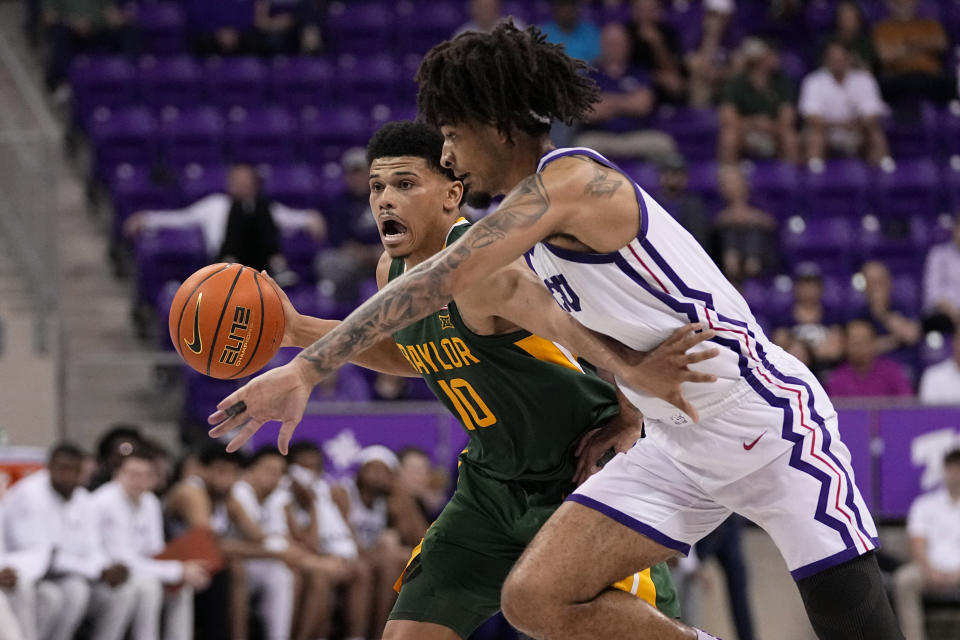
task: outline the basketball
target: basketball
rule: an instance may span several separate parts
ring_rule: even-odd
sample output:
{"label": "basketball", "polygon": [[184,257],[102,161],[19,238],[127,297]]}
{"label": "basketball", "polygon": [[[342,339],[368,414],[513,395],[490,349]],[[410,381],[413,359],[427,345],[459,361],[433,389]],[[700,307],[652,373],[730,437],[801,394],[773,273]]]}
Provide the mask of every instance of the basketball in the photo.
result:
{"label": "basketball", "polygon": [[177,351],[186,363],[197,371],[218,379],[236,379],[256,373],[274,356],[280,345],[284,332],[283,308],[274,284],[255,270],[239,264],[218,263],[201,268],[193,274],[179,287],[172,304],[168,320],[171,339]]}

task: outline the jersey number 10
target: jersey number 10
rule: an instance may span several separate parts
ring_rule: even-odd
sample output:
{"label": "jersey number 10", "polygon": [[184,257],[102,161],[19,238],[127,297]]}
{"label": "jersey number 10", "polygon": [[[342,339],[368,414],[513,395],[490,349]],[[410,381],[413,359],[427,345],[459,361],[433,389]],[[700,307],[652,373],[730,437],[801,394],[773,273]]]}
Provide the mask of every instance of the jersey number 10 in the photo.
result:
{"label": "jersey number 10", "polygon": [[469,382],[460,378],[455,378],[448,381],[437,379],[438,384],[449,398],[456,409],[462,422],[468,430],[474,430],[478,427],[489,427],[497,422],[496,418]]}

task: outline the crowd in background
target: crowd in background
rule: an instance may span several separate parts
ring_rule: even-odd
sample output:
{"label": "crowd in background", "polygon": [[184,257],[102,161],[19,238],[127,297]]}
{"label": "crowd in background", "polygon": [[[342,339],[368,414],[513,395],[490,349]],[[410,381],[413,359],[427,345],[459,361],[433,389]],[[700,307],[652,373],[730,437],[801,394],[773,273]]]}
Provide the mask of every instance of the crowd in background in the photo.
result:
{"label": "crowd in background", "polygon": [[51,447],[46,467],[13,484],[0,501],[2,521],[0,556],[0,626],[4,640],[69,640],[77,636],[94,640],[149,639],[221,638],[308,639],[336,637],[352,640],[379,638],[395,596],[394,585],[428,526],[447,499],[447,478],[421,449],[409,448],[396,452],[376,444],[359,452],[352,475],[333,479],[324,474],[322,451],[313,441],[298,441],[284,458],[272,445],[250,455],[230,454],[217,442],[174,462],[164,448],[144,437],[137,428],[121,424],[102,437],[95,457],[68,442]]}

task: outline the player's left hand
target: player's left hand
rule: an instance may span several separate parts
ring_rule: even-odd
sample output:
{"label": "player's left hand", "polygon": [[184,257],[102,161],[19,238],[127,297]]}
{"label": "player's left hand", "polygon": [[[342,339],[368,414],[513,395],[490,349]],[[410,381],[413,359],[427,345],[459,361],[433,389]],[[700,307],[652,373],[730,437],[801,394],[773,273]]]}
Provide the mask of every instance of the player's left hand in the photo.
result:
{"label": "player's left hand", "polygon": [[615,417],[602,427],[590,430],[582,437],[575,452],[578,462],[577,468],[574,476],[574,483],[578,486],[592,475],[600,470],[605,462],[604,457],[611,448],[616,453],[625,452],[631,448],[641,436],[642,430],[642,421],[637,418],[637,414],[631,414],[628,418],[621,415]]}
{"label": "player's left hand", "polygon": [[227,445],[227,451],[235,451],[245,444],[254,433],[265,423],[274,419],[282,423],[278,439],[278,448],[282,454],[287,455],[289,442],[296,427],[302,419],[310,393],[320,378],[306,361],[298,357],[289,363],[258,376],[217,404],[217,411],[208,417],[208,423],[215,426],[208,432],[211,437],[220,437],[239,427],[243,427]]}

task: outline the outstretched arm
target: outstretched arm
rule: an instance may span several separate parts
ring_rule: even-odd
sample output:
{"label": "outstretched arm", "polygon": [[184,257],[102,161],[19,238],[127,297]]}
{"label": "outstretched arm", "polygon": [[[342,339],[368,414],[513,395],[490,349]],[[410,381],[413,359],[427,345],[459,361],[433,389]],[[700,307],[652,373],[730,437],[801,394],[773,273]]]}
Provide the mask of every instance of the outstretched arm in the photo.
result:
{"label": "outstretched arm", "polygon": [[267,421],[278,420],[282,423],[278,444],[284,454],[294,429],[301,419],[311,390],[315,384],[357,354],[370,348],[384,337],[437,310],[472,283],[518,258],[529,248],[558,228],[572,208],[569,204],[557,206],[551,202],[550,190],[564,188],[557,178],[549,189],[541,175],[535,174],[523,180],[506,198],[499,209],[472,227],[460,240],[390,284],[356,310],[335,329],[306,349],[292,362],[256,378],[220,403],[217,411],[207,419],[217,426],[209,432],[215,437],[245,425],[228,446],[229,451],[239,448]]}

